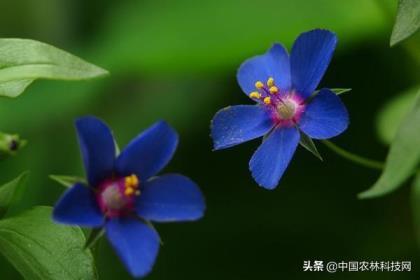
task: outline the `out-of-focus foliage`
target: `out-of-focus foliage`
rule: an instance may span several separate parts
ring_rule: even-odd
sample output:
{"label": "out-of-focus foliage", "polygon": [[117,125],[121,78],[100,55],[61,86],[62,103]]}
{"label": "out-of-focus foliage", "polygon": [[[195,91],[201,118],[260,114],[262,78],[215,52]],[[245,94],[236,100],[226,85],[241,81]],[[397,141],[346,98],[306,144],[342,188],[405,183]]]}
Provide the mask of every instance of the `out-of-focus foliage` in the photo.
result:
{"label": "out-of-focus foliage", "polygon": [[[169,108],[184,112],[183,105],[193,109],[199,108],[200,104],[192,106],[185,102],[196,101],[205,103],[220,97],[224,92],[213,83],[209,83],[210,79],[202,74],[207,73],[215,79],[238,67],[242,60],[263,51],[274,42],[281,42],[289,46],[298,34],[305,30],[317,27],[328,28],[337,32],[339,39],[338,51],[352,44],[386,31],[386,22],[380,9],[374,1],[359,0],[339,2],[332,0],[304,1],[271,0],[255,1],[212,1],[198,2],[182,0],[180,1],[128,1],[114,4],[111,12],[104,15],[103,25],[99,26],[99,35],[91,35],[90,55],[83,55],[98,64],[112,70],[112,78],[129,73],[134,77],[155,75],[156,85],[148,87],[147,102],[165,98],[175,98],[170,103],[182,95],[184,100]],[[27,127],[37,126],[57,115],[63,116],[87,107],[110,85],[106,79],[103,83],[64,86],[66,94],[56,99],[56,93],[63,91],[63,84],[43,85],[31,89],[36,96],[26,96],[16,104],[9,101],[0,103],[0,120],[7,116],[14,119],[14,123]],[[193,86],[174,86],[175,81],[167,78],[169,74],[174,74],[178,77],[198,73],[202,82]],[[150,114],[154,115],[155,109],[136,107],[142,114],[142,118]],[[30,110],[35,106],[43,106],[43,110]],[[207,96],[207,87],[212,87],[213,91]],[[189,118],[193,118],[194,112],[188,112]],[[165,111],[162,106],[158,106],[159,110]],[[180,89],[185,92],[177,94]],[[2,126],[9,127],[7,122]]]}
{"label": "out-of-focus foliage", "polygon": [[399,126],[406,115],[414,105],[417,92],[420,88],[416,87],[407,91],[396,96],[385,104],[381,109],[377,116],[376,121],[376,127],[377,133],[381,141],[386,144],[389,145],[392,141],[397,131]]}
{"label": "out-of-focus foliage", "polygon": [[15,203],[18,202],[20,197],[21,197],[26,186],[27,179],[28,175],[28,172],[25,172],[13,180],[1,186],[0,187],[0,218],[6,214],[8,209]]}
{"label": "out-of-focus foliage", "polygon": [[415,230],[416,232],[416,236],[419,248],[420,248],[420,172],[417,172],[417,174],[413,182],[412,191],[411,195],[412,199],[411,204],[413,213]]}
{"label": "out-of-focus foliage", "polygon": [[51,219],[51,207],[38,206],[19,215],[12,218],[5,219],[0,221],[0,251],[15,267],[26,279],[37,280],[91,280],[97,278],[93,258],[90,251],[83,248],[85,241],[85,237],[81,229],[77,227],[70,227],[54,224]]}
{"label": "out-of-focus foliage", "polygon": [[390,147],[383,173],[375,184],[370,189],[359,194],[359,198],[371,198],[381,196],[394,190],[400,186],[407,178],[411,176],[417,167],[420,159],[419,141],[420,137],[420,91],[418,91],[414,105],[410,112],[405,117],[401,123]]}
{"label": "out-of-focus foliage", "polygon": [[326,0],[311,1],[301,0],[290,1],[286,0],[271,0],[249,1],[234,0],[194,1],[187,0],[171,1],[150,1],[133,1],[114,10],[105,27],[104,31],[98,39],[102,47],[97,53],[104,65],[113,69],[113,71],[130,68],[149,73],[163,73],[208,71],[216,72],[223,67],[236,65],[247,56],[256,55],[258,51],[263,52],[274,42],[281,42],[289,46],[302,31],[317,27],[330,28],[337,32],[341,44],[347,44],[351,39],[364,38],[373,34],[384,27],[383,17],[375,2],[363,0],[344,1]]}
{"label": "out-of-focus foliage", "polygon": [[407,38],[416,32],[420,27],[420,1],[416,0],[399,0],[398,11],[394,27],[392,33],[390,41],[391,47],[398,43]]}
{"label": "out-of-focus foliage", "polygon": [[0,39],[0,96],[15,97],[19,95],[36,79],[81,80],[89,79],[103,76],[107,74],[107,71],[96,66],[86,62],[79,58],[59,49],[47,44],[32,40],[24,39]]}
{"label": "out-of-focus foliage", "polygon": [[[85,182],[85,179],[83,178],[71,176],[59,175],[50,175],[49,177],[53,180],[65,187],[68,188],[73,186],[74,184],[82,182]],[[85,184],[87,184],[86,182]]]}

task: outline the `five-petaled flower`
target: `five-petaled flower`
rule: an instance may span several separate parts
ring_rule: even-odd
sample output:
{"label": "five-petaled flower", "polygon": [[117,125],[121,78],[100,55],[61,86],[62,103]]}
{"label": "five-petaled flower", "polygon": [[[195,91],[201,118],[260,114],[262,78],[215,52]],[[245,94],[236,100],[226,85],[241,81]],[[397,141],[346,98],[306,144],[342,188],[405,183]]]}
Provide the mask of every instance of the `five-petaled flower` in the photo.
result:
{"label": "five-petaled flower", "polygon": [[240,67],[237,74],[238,83],[242,89],[252,100],[256,101],[257,105],[240,105],[228,107],[221,110],[216,114],[212,122],[211,134],[215,150],[227,148],[265,135],[262,143],[250,160],[249,165],[252,175],[258,184],[267,189],[272,189],[277,186],[293,155],[301,138],[300,133],[304,133],[308,136],[315,139],[328,139],[341,133],[347,128],[349,121],[347,110],[337,95],[328,89],[321,89],[318,93],[313,94],[325,72],[333,54],[337,40],[335,34],[329,31],[317,29],[302,34],[297,38],[292,48],[290,56],[285,48],[279,44],[275,44],[264,54],[246,60]]}
{"label": "five-petaled flower", "polygon": [[155,261],[159,247],[159,237],[155,230],[151,228],[147,221],[163,222],[182,221],[191,221],[201,218],[205,209],[204,199],[198,187],[189,178],[176,174],[170,174],[154,177],[170,160],[175,152],[178,141],[177,133],[166,123],[162,121],[156,123],[135,138],[120,154],[116,157],[116,145],[110,129],[101,121],[93,117],[87,117],[77,120],[76,125],[83,159],[87,175],[88,184],[78,183],[65,192],[54,208],[53,219],[57,222],[66,224],[97,228],[104,227],[106,236],[129,271],[135,277],[142,277],[150,271]]}

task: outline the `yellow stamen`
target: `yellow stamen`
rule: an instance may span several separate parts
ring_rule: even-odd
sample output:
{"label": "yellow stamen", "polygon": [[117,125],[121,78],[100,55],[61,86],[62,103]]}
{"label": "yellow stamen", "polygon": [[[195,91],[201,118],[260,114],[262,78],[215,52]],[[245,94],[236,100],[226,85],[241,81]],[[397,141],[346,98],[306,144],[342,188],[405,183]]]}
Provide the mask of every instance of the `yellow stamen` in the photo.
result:
{"label": "yellow stamen", "polygon": [[261,81],[257,81],[255,84],[255,87],[258,89],[260,89],[264,87],[264,85]]}
{"label": "yellow stamen", "polygon": [[133,174],[133,175],[125,177],[125,184],[126,188],[137,188],[139,183],[137,176]]}
{"label": "yellow stamen", "polygon": [[140,190],[136,190],[135,193],[136,196],[139,196],[141,194]]}
{"label": "yellow stamen", "polygon": [[271,98],[269,97],[265,97],[263,101],[264,101],[264,103],[268,105],[271,104]]}
{"label": "yellow stamen", "polygon": [[133,194],[134,193],[134,189],[130,187],[129,187],[125,189],[124,194],[127,196],[129,196]]}
{"label": "yellow stamen", "polygon": [[272,94],[278,93],[278,88],[276,86],[272,86],[269,88],[269,92]]}
{"label": "yellow stamen", "polygon": [[268,87],[272,87],[274,84],[274,80],[271,76],[267,81],[267,85]]}
{"label": "yellow stamen", "polygon": [[258,100],[261,96],[261,94],[255,91],[256,92],[251,92],[249,96],[252,98],[257,98]]}
{"label": "yellow stamen", "polygon": [[138,178],[137,176],[133,174],[134,175],[129,176],[131,177],[131,180],[132,186],[136,188],[138,186],[139,182]]}

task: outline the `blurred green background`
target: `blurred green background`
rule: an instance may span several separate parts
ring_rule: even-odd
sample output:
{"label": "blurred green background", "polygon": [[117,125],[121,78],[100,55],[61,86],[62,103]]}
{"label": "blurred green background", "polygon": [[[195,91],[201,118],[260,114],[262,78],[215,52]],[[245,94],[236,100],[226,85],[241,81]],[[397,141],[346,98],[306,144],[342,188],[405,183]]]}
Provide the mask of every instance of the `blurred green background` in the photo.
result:
{"label": "blurred green background", "polygon": [[[377,0],[255,1],[225,0],[201,1],[183,0],[172,1],[106,0],[8,0],[0,2],[0,37],[32,38],[64,49],[110,71],[112,76],[99,80],[83,82],[37,81],[18,99],[0,99],[0,126],[3,131],[20,133],[30,143],[16,157],[0,162],[0,182],[7,182],[25,170],[30,170],[29,186],[22,202],[14,211],[18,212],[37,204],[52,205],[63,191],[62,187],[48,179],[49,174],[84,175],[73,124],[77,117],[91,114],[101,117],[112,127],[121,147],[142,130],[158,119],[165,119],[179,131],[181,140],[177,153],[165,172],[177,171],[193,178],[201,187],[206,197],[208,209],[205,218],[197,223],[156,225],[164,242],[150,279],[326,279],[327,273],[302,273],[303,260],[346,261],[413,261],[413,273],[335,273],[334,279],[419,279],[419,257],[412,220],[408,186],[380,199],[361,201],[356,198],[356,194],[372,185],[380,173],[356,166],[340,158],[319,144],[319,149],[326,161],[322,162],[300,147],[279,187],[273,191],[262,190],[254,183],[248,171],[248,161],[260,141],[255,141],[225,151],[213,152],[209,131],[210,120],[217,110],[231,104],[249,103],[237,85],[235,77],[237,67],[247,57],[263,52],[274,42],[282,42],[289,48],[299,33],[318,27],[334,30],[339,38],[338,48],[321,86],[336,87],[351,87],[354,91],[342,96],[351,114],[351,124],[347,132],[332,140],[353,151],[377,159],[385,159],[387,147],[379,141],[375,131],[375,116],[387,100],[420,82],[414,59],[404,46],[389,48],[389,40],[396,10],[396,0]],[[98,267],[101,279],[131,279],[104,239],[98,251]],[[20,279],[19,274],[0,257],[0,279]],[[413,46],[412,40],[403,44]]]}

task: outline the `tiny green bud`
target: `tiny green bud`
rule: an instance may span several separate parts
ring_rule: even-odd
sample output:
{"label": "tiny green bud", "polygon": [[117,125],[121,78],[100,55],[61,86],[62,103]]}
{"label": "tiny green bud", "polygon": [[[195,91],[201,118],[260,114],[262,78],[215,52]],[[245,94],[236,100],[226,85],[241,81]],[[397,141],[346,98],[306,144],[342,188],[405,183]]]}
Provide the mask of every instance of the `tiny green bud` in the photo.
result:
{"label": "tiny green bud", "polygon": [[20,136],[16,134],[9,134],[1,132],[0,133],[0,158],[4,158],[6,157],[15,155],[18,150],[19,150],[26,145],[27,141],[20,138]]}

